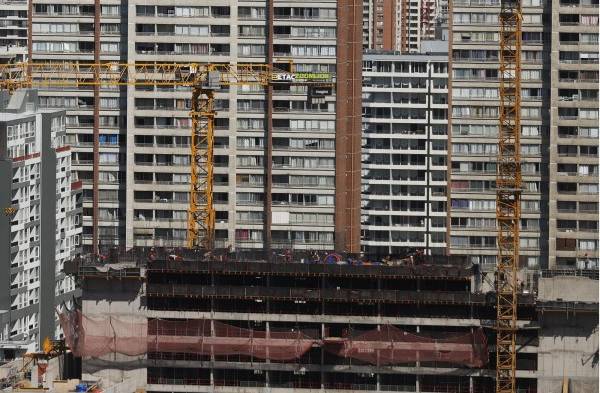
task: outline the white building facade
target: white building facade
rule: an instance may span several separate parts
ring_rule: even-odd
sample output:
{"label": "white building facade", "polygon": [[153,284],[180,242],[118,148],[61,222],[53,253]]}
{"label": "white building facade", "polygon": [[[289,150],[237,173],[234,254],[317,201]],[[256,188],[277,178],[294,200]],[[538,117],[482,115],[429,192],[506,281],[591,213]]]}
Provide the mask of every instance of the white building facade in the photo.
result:
{"label": "white building facade", "polygon": [[9,100],[6,93],[2,95],[3,104],[0,108],[0,179],[4,182],[0,197],[5,207],[0,232],[7,263],[2,268],[1,322],[0,335],[2,340],[19,340],[31,342],[34,347],[47,337],[54,338],[60,335],[54,310],[64,302],[70,302],[75,292],[75,281],[62,272],[65,262],[72,259],[80,252],[81,221],[81,197],[80,184],[73,181],[71,174],[71,150],[65,143],[65,112],[39,109],[37,92],[33,90],[19,90]]}
{"label": "white building facade", "polygon": [[447,53],[426,55],[420,54],[374,54],[366,54],[363,60],[363,167],[362,212],[363,250],[365,254],[381,256],[390,255],[401,256],[419,250],[428,255],[445,255],[446,241],[447,156],[448,66]]}

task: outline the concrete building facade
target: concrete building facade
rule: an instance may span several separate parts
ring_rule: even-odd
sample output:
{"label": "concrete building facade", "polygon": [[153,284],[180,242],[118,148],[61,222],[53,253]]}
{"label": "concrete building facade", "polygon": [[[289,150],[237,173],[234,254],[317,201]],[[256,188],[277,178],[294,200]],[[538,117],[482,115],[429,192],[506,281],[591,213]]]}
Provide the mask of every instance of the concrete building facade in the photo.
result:
{"label": "concrete building facade", "polygon": [[27,20],[27,1],[23,0],[2,0],[0,3],[0,63],[15,62],[20,62],[26,60],[27,50],[28,35]]}
{"label": "concrete building facade", "polygon": [[[451,141],[449,177],[450,188],[449,207],[449,252],[454,255],[465,255],[471,258],[471,262],[494,267],[496,262],[496,240],[495,191],[499,96],[498,69],[499,33],[498,14],[500,10],[499,0],[460,0],[453,3],[451,27],[451,67],[452,71],[451,92]],[[544,27],[545,5],[538,1],[527,0],[523,2],[522,88],[522,130],[521,149],[523,180],[521,232],[521,265],[531,267],[537,267],[547,260],[548,218],[547,214],[548,158],[545,149],[549,129],[547,76],[549,60],[549,45],[544,39],[547,34]]]}
{"label": "concrete building facade", "polygon": [[363,23],[370,26],[364,29],[364,41],[367,48],[376,50],[393,51],[399,51],[405,53],[417,53],[421,51],[421,41],[430,40],[436,38],[436,26],[445,22],[447,15],[447,2],[431,0],[364,0],[364,14]]}
{"label": "concrete building facade", "polygon": [[446,242],[447,157],[448,61],[447,52],[435,54],[366,54],[363,60],[363,204],[362,210],[363,250],[367,255],[405,255],[414,250],[421,250],[428,254],[445,254]]}
{"label": "concrete building facade", "polygon": [[598,148],[599,144],[598,123],[598,49],[598,2],[561,0],[552,2],[551,15],[551,83],[549,149],[549,266],[561,268],[598,268],[598,201],[599,195]]}
{"label": "concrete building facade", "polygon": [[[216,238],[218,246],[255,249],[271,244],[279,248],[309,248],[334,249],[334,239],[340,249],[358,251],[360,239],[360,139],[361,1],[309,2],[291,5],[282,1],[221,2],[209,1],[200,5],[187,0],[167,5],[160,1],[131,1],[123,8],[120,1],[94,2],[72,1],[73,5],[53,5],[38,1],[34,13],[33,59],[40,60],[66,58],[77,61],[168,62],[265,63],[283,67],[293,66],[294,72],[324,72],[338,75],[338,84],[334,94],[316,101],[309,101],[307,89],[299,86],[258,89],[241,86],[217,92],[215,171]],[[99,243],[131,247],[151,244],[181,246],[185,244],[189,186],[190,90],[144,89],[131,86],[120,90],[105,88],[81,92],[45,92],[48,102],[64,104],[68,98],[70,141],[74,146],[74,161],[79,178],[84,182],[84,242],[90,246],[97,235]],[[59,23],[61,34],[49,34]],[[96,113],[91,106],[99,101],[100,107]],[[92,233],[97,222],[98,234]]]}
{"label": "concrete building facade", "polygon": [[[83,183],[83,245],[87,250],[91,250],[93,227],[97,227],[99,242],[109,244],[121,244],[125,236],[125,155],[127,148],[125,144],[125,90],[104,86],[100,87],[44,89],[40,91],[40,104],[46,108],[66,108],[67,143],[72,146],[72,163],[76,178]],[[110,61],[118,62],[126,60],[127,38],[126,11],[118,0],[98,1],[76,1],[70,0],[61,2],[33,0],[31,6],[31,21],[32,37],[29,56],[34,62],[49,61],[89,62]]]}
{"label": "concrete building facade", "polygon": [[80,185],[71,177],[71,151],[65,140],[65,111],[40,109],[36,90],[20,90],[11,97],[5,92],[0,97],[0,178],[2,182],[0,197],[4,209],[0,226],[0,234],[4,256],[0,274],[2,293],[0,297],[0,340],[12,340],[29,342],[34,348],[47,337],[54,338],[60,335],[55,316],[55,307],[60,307],[63,302],[71,302],[75,289],[75,280],[62,272],[65,261],[73,259],[80,251],[81,220]]}
{"label": "concrete building facade", "polygon": [[[521,150],[524,190],[522,200],[521,241],[521,266],[545,268],[598,268],[598,30],[597,1],[566,1],[552,2],[529,0],[523,2],[522,69],[522,117]],[[473,262],[493,265],[495,261],[496,234],[495,211],[495,161],[498,123],[498,23],[499,1],[460,0],[453,3],[452,21],[451,146],[450,253],[462,255],[472,255]]]}

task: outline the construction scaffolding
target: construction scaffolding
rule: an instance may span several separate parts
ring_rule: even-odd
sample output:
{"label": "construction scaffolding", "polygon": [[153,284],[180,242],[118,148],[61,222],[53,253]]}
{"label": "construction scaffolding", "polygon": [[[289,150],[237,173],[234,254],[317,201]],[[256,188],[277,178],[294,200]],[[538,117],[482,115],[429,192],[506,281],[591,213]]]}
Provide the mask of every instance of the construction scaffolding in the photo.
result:
{"label": "construction scaffolding", "polygon": [[205,319],[183,320],[141,319],[133,316],[111,315],[84,316],[78,309],[60,313],[60,321],[65,334],[65,339],[74,354],[81,357],[100,357],[116,353],[129,356],[141,356],[150,353],[171,353],[200,355],[208,358],[238,355],[254,359],[281,362],[295,361],[314,348],[319,348],[338,357],[376,366],[397,365],[418,362],[442,362],[460,366],[481,368],[488,363],[488,350],[486,337],[480,328],[467,333],[438,335],[436,338],[410,332],[389,324],[357,334],[347,331],[340,337],[331,337],[316,330],[304,329],[274,330],[261,330],[242,328],[218,321]]}

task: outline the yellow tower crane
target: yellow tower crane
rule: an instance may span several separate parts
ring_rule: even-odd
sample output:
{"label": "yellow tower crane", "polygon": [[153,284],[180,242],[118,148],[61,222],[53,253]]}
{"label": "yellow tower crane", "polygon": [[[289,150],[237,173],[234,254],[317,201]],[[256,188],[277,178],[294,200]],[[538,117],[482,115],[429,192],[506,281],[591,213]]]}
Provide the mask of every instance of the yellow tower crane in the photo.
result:
{"label": "yellow tower crane", "polygon": [[[0,65],[0,89],[6,89],[10,91],[21,88],[68,88],[90,86],[99,86],[105,88],[124,86],[154,86],[187,87],[191,89],[191,169],[190,202],[188,214],[187,235],[187,243],[190,248],[200,247],[211,251],[214,245],[215,213],[213,202],[213,170],[214,120],[216,113],[214,103],[215,92],[223,87],[246,85],[267,86],[272,83],[281,83],[301,85],[319,85],[332,86],[334,75],[327,73],[295,73],[258,63],[236,64],[174,63],[123,63],[107,62],[95,63],[73,62],[27,62],[23,63]],[[93,244],[95,251],[98,244]]]}
{"label": "yellow tower crane", "polygon": [[521,65],[522,15],[521,0],[501,0],[499,20],[500,26],[499,70],[500,78],[499,93],[500,97],[497,175],[496,214],[498,228],[497,243],[498,255],[496,279],[497,297],[496,386],[496,393],[514,393],[516,389],[516,345],[518,290],[517,272],[519,260],[521,207],[520,203],[522,186],[520,149],[521,117]]}

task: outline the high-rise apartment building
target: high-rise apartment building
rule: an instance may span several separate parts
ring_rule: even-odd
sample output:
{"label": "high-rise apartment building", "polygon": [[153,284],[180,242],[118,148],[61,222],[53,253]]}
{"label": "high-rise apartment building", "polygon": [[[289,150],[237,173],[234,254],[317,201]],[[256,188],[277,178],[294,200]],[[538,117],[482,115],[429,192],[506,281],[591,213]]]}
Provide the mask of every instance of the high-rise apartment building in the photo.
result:
{"label": "high-rise apartment building", "polygon": [[369,27],[364,29],[364,40],[369,49],[391,51],[399,51],[405,53],[416,53],[421,52],[421,42],[427,40],[433,40],[436,35],[436,26],[444,22],[447,11],[447,3],[433,0],[364,0],[364,10],[363,25]]}
{"label": "high-rise apartment building", "polygon": [[[218,245],[255,249],[270,245],[280,248],[335,248],[358,252],[360,239],[360,116],[362,1],[323,1],[297,5],[279,1],[212,1],[202,2],[131,1],[123,8],[120,1],[80,1],[56,5],[34,1],[33,32],[33,60],[114,61],[133,62],[265,63],[290,68],[295,72],[327,72],[337,75],[336,88],[330,96],[310,102],[305,86],[272,86],[264,89],[245,86],[233,87],[216,92],[218,114],[216,119],[214,197],[217,225],[216,236]],[[190,165],[190,90],[129,87],[117,90],[104,87],[94,90],[44,91],[46,104],[67,106],[70,141],[75,146],[74,163],[84,186],[84,241],[91,246],[97,219],[98,241],[130,247],[137,245],[185,245]]]}
{"label": "high-rise apartment building", "polygon": [[598,163],[598,49],[598,1],[574,0],[552,1],[551,64],[551,106],[550,110],[551,122],[549,137],[549,174],[551,180],[549,186],[549,266],[561,268],[598,268],[598,184],[599,180]]}
{"label": "high-rise apartment building", "polygon": [[76,282],[62,272],[64,263],[80,252],[81,187],[71,176],[71,150],[65,143],[65,111],[39,109],[36,90],[19,90],[11,97],[5,92],[0,93],[0,184],[0,205],[4,208],[0,225],[0,239],[4,262],[0,276],[0,340],[17,340],[28,343],[34,348],[47,337],[53,338],[59,335],[54,310],[64,302],[71,302]]}
{"label": "high-rise apartment building", "polygon": [[[72,162],[74,172],[83,185],[83,245],[89,248],[92,242],[93,226],[97,227],[97,233],[100,243],[121,244],[125,236],[125,212],[126,134],[125,121],[126,89],[115,89],[108,86],[94,88],[61,88],[40,90],[40,103],[47,108],[66,108],[67,143],[72,146]],[[95,62],[102,61],[126,61],[127,37],[126,10],[120,6],[121,2],[115,0],[101,1],[87,1],[49,2],[32,0],[32,30],[31,57],[34,62],[51,61]],[[98,30],[94,27],[97,18]]]}
{"label": "high-rise apartment building", "polygon": [[415,250],[420,250],[427,254],[445,254],[446,243],[447,159],[448,64],[447,43],[439,42],[441,47],[437,54],[366,54],[363,59],[363,204],[362,212],[363,250],[367,255],[404,255]]}
{"label": "high-rise apartment building", "polygon": [[[521,150],[524,192],[522,198],[521,241],[521,266],[546,268],[598,268],[598,1],[566,1],[552,2],[529,0],[523,2],[522,67],[522,117]],[[452,39],[451,197],[450,202],[451,254],[471,255],[473,262],[494,264],[496,255],[495,182],[498,122],[498,22],[499,0],[461,0],[453,2]]]}
{"label": "high-rise apartment building", "polygon": [[0,0],[0,63],[17,62],[25,60],[27,52],[27,33],[28,29],[27,20],[27,0]]}
{"label": "high-rise apartment building", "polygon": [[[469,256],[472,262],[493,266],[496,262],[496,229],[495,200],[496,160],[498,140],[499,70],[499,30],[498,15],[500,11],[499,0],[458,0],[453,2],[451,43],[452,47],[451,117],[450,186],[449,214],[450,236],[449,250],[451,254]],[[522,79],[522,128],[521,149],[523,181],[521,233],[521,263],[525,266],[536,267],[546,260],[547,212],[548,194],[544,191],[548,188],[547,156],[544,150],[549,130],[547,70],[549,57],[548,33],[544,29],[545,5],[536,0],[524,0],[523,4]]]}

